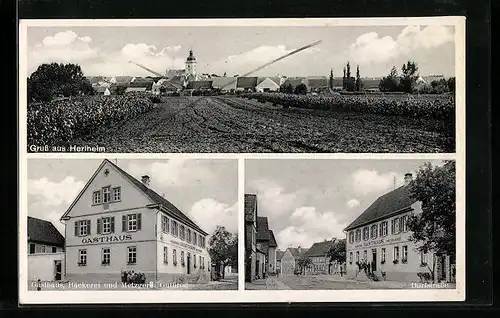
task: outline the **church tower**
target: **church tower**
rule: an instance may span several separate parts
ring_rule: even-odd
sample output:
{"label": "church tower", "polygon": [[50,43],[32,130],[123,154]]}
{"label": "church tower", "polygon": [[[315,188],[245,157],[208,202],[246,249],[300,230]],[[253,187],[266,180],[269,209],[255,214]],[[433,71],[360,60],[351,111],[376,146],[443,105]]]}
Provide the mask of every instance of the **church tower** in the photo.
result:
{"label": "church tower", "polygon": [[190,79],[194,79],[195,80],[197,78],[196,73],[196,66],[197,62],[195,56],[194,58],[193,52],[194,51],[190,50],[189,55],[186,60],[185,65],[186,63],[186,74]]}

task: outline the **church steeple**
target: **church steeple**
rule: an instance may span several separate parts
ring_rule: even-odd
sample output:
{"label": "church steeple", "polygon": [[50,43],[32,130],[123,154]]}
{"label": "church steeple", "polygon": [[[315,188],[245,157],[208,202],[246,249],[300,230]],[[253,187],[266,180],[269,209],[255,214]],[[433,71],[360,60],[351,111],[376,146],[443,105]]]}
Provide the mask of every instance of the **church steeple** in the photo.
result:
{"label": "church steeple", "polygon": [[197,62],[195,57],[194,56],[192,49],[189,51],[189,55],[186,60],[186,75],[190,78],[196,79],[197,78],[196,73],[196,66]]}

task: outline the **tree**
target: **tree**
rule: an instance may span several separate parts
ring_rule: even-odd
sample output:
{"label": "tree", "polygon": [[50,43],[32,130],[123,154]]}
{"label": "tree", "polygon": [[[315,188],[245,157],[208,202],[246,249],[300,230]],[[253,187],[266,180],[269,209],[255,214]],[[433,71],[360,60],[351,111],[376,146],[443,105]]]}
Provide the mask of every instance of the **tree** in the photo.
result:
{"label": "tree", "polygon": [[449,78],[447,82],[449,91],[454,93],[455,91],[456,82],[455,77],[450,77],[452,78]]}
{"label": "tree", "polygon": [[329,88],[332,89],[333,89],[333,84],[334,78],[333,73],[333,69],[331,69],[331,71],[329,81]]}
{"label": "tree", "polygon": [[354,91],[355,89],[355,79],[352,77],[351,76],[350,64],[348,61],[344,70],[344,73],[345,75],[343,79],[343,89],[347,90],[348,91]]}
{"label": "tree", "polygon": [[216,229],[209,239],[209,246],[208,251],[211,258],[211,262],[216,265],[215,267],[217,273],[222,273],[222,278],[224,278],[224,273],[225,267],[229,265],[233,266],[237,266],[238,249],[237,236],[236,234],[232,234],[226,230],[224,226],[217,226]]}
{"label": "tree", "polygon": [[306,95],[307,93],[307,88],[305,84],[302,83],[298,85],[295,88],[295,89],[294,93],[298,95]]}
{"label": "tree", "polygon": [[380,80],[379,87],[380,91],[385,92],[391,92],[398,91],[399,87],[399,78],[397,70],[395,66],[393,66],[388,76],[384,77]]}
{"label": "tree", "polygon": [[51,63],[49,64],[43,64],[38,67],[36,71],[32,73],[28,80],[28,99],[30,102],[35,101],[49,101],[58,96],[63,96],[68,97],[70,96],[94,94],[94,91],[90,83],[83,73],[80,66],[76,64],[65,64]]}
{"label": "tree", "polygon": [[346,89],[346,69],[344,66],[343,71],[343,83],[342,81],[343,85],[343,89]]}
{"label": "tree", "polygon": [[359,64],[357,67],[356,73],[355,90],[357,91],[361,91],[362,86],[361,77],[360,79]]}
{"label": "tree", "polygon": [[350,64],[351,63],[347,62],[346,67],[346,78],[350,78],[351,77]]}
{"label": "tree", "polygon": [[[422,212],[410,216],[407,224],[412,233],[410,240],[417,244],[419,252],[425,253],[430,252],[438,254],[455,255],[455,250],[456,206],[455,191],[456,174],[455,167],[455,161],[445,161],[444,165],[435,167],[428,163],[421,167],[417,173],[417,177],[411,184],[410,190],[412,197],[421,202],[421,206]],[[433,281],[435,281],[434,275],[437,258],[433,257],[432,269],[427,263]]]}
{"label": "tree", "polygon": [[308,257],[303,255],[297,260],[297,265],[300,270],[301,270],[302,274],[305,274],[305,269],[311,265],[312,264],[312,260]]}
{"label": "tree", "polygon": [[408,93],[413,93],[415,86],[417,80],[419,76],[418,71],[418,67],[415,62],[409,61],[407,63],[403,65],[401,69],[402,73],[400,81],[400,87],[401,91]]}
{"label": "tree", "polygon": [[289,94],[293,94],[294,93],[294,89],[291,83],[288,82],[281,85],[280,90],[280,92]]}
{"label": "tree", "polygon": [[[343,264],[346,260],[346,240],[344,239],[340,239],[335,241],[333,245],[328,252],[327,256],[331,257],[330,258],[330,262],[336,262],[339,264]],[[341,274],[342,276],[342,271]]]}

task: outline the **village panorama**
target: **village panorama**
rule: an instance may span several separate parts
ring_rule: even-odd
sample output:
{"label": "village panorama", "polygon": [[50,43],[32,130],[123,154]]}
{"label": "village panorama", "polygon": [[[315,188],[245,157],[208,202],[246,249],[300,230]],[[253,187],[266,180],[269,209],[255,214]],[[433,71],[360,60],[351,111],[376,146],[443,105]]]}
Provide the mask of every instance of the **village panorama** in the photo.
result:
{"label": "village panorama", "polygon": [[[194,28],[185,34],[189,42],[160,49],[162,39],[157,46],[143,43],[138,29],[130,28],[137,36],[120,50],[105,55],[96,38],[104,34],[93,29],[53,31],[49,28],[38,36],[27,35],[31,45],[28,53],[29,71],[27,75],[27,152],[70,152],[75,149],[80,152],[229,153],[333,153],[338,152],[451,153],[455,151],[455,101],[454,28],[442,26],[395,26],[387,29],[376,27],[332,27],[312,31],[304,28],[305,37],[290,38],[285,47],[281,31],[274,28],[261,28],[254,34],[251,28],[244,29],[249,38],[242,44],[229,44],[231,31],[219,29],[211,35],[213,41],[208,43],[206,30]],[[440,34],[431,44],[425,44],[425,36]],[[388,37],[391,45],[382,45]],[[214,41],[214,33],[221,36]],[[125,37],[118,32],[116,38]]]}

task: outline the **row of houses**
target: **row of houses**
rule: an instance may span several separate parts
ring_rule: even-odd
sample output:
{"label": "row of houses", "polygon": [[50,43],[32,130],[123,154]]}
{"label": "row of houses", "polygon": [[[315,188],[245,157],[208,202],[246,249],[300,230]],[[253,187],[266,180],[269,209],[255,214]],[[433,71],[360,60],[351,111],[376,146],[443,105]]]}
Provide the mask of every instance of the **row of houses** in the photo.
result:
{"label": "row of houses", "polygon": [[257,196],[253,194],[245,194],[244,204],[245,208],[245,231],[244,235],[245,247],[245,281],[250,282],[255,279],[262,279],[277,272],[277,243],[273,231],[269,229],[269,226],[267,217],[258,216],[257,201]]}

